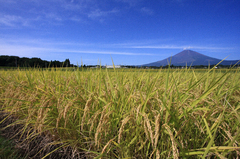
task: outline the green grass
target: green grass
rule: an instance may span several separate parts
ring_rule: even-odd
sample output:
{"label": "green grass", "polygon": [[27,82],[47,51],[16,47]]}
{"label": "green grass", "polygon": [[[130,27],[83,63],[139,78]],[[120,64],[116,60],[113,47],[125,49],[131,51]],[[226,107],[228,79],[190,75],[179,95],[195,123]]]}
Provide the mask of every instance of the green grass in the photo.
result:
{"label": "green grass", "polygon": [[85,151],[85,155],[89,158],[168,158],[200,158],[221,157],[234,158],[240,154],[240,97],[240,77],[239,70],[216,70],[212,69],[204,70],[185,69],[181,70],[162,69],[156,70],[132,69],[112,69],[64,70],[52,68],[47,70],[36,69],[22,70],[0,71],[0,102],[4,111],[19,117],[17,123],[24,124],[26,129],[22,129],[22,133],[26,133],[29,140],[39,134],[48,135],[54,142],[45,145],[49,146],[61,143],[63,148],[69,146],[79,151]]}

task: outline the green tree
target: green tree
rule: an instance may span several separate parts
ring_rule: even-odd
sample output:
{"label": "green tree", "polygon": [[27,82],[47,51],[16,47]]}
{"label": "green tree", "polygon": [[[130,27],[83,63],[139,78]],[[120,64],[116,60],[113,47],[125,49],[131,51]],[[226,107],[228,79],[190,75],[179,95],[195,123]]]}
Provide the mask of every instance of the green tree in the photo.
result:
{"label": "green tree", "polygon": [[64,67],[70,67],[70,60],[68,59],[67,58],[64,62]]}

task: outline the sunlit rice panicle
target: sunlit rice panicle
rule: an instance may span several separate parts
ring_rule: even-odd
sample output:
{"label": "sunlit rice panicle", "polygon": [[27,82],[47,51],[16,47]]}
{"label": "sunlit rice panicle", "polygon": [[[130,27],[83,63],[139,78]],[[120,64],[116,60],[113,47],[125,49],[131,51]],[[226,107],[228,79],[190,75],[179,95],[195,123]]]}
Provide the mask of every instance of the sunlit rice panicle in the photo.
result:
{"label": "sunlit rice panicle", "polygon": [[99,146],[100,144],[99,140],[98,139],[99,132],[100,134],[103,130],[104,124],[103,126],[104,122],[104,116],[106,115],[106,111],[108,107],[108,105],[111,103],[108,104],[102,108],[104,109],[102,110],[100,119],[96,130],[95,137],[95,146]]}
{"label": "sunlit rice panicle", "polygon": [[161,115],[159,113],[155,118],[155,131],[154,140],[155,138],[154,145],[156,149],[157,147],[158,139],[160,134],[159,129],[160,131],[160,125],[161,117],[160,119]]}
{"label": "sunlit rice panicle", "polygon": [[122,123],[120,129],[119,128],[118,140],[119,145],[120,143],[122,134],[124,130],[124,127],[131,118],[132,117],[128,116],[124,118],[121,123]]}
{"label": "sunlit rice panicle", "polygon": [[67,114],[69,110],[73,103],[72,102],[71,100],[69,103],[68,102],[64,109],[63,115],[65,122],[64,123],[64,127],[66,127],[68,119],[67,116]]}
{"label": "sunlit rice panicle", "polygon": [[157,150],[156,155],[156,159],[160,159],[160,153],[158,149]]}
{"label": "sunlit rice panicle", "polygon": [[154,141],[152,128],[149,120],[146,114],[144,113],[143,115],[145,123],[147,127],[147,131],[149,132],[152,145],[154,145]]}
{"label": "sunlit rice panicle", "polygon": [[96,121],[97,117],[101,114],[101,111],[99,110],[97,111],[96,111],[92,117],[88,122],[87,124],[91,125],[89,131],[89,135],[90,135],[94,127],[94,124],[99,121]]}
{"label": "sunlit rice panicle", "polygon": [[140,111],[142,107],[142,104],[140,104],[136,109],[136,121],[138,119]]}
{"label": "sunlit rice panicle", "polygon": [[107,144],[106,144],[102,150],[101,154],[103,154],[107,148],[115,138],[114,138],[110,140],[109,140]]}
{"label": "sunlit rice panicle", "polygon": [[169,134],[170,137],[172,142],[172,150],[174,159],[177,159],[179,157],[179,153],[177,147],[177,145],[174,138],[172,131],[171,131],[169,126],[166,124],[162,125],[164,126]]}
{"label": "sunlit rice panicle", "polygon": [[90,96],[86,103],[84,110],[84,114],[83,115],[81,125],[81,130],[83,130],[84,122],[85,122],[85,118],[90,109],[90,107],[92,100],[91,96]]}
{"label": "sunlit rice panicle", "polygon": [[143,120],[144,131],[147,139],[150,140],[149,135],[149,133],[145,122]]}

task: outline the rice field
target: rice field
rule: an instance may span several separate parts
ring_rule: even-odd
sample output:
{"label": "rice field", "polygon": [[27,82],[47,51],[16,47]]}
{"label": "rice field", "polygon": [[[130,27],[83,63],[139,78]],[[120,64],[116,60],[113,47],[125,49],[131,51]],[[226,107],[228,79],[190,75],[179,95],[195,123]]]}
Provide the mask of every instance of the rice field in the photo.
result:
{"label": "rice field", "polygon": [[213,69],[200,70],[188,69],[161,69],[155,70],[133,69],[90,69],[86,70],[80,69],[74,70],[50,68],[46,70],[36,69],[0,70],[0,107],[2,111],[8,114],[0,123],[7,120],[9,116],[13,116],[17,119],[6,127],[22,124],[19,134],[25,140],[32,140],[40,135],[48,138],[43,149],[55,145],[54,149],[42,155],[42,159],[48,157],[55,151],[69,152],[70,146],[72,158],[180,158],[236,158],[240,156],[240,69],[217,70]]}

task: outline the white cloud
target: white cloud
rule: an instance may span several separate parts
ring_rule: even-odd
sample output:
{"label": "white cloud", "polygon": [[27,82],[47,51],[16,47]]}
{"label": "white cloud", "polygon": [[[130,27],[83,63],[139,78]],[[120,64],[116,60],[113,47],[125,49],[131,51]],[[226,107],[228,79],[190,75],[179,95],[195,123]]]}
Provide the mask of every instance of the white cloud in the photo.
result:
{"label": "white cloud", "polygon": [[192,48],[193,47],[188,46],[186,47],[184,47],[183,50],[188,50]]}
{"label": "white cloud", "polygon": [[141,12],[148,15],[153,15],[154,12],[152,12],[154,11],[146,7],[142,7],[144,8],[141,8]]}
{"label": "white cloud", "polygon": [[[111,2],[113,5],[108,4],[110,0],[105,1],[91,0],[77,0],[79,1],[73,0],[45,0],[39,1],[35,0],[27,1],[29,0],[15,1],[4,1],[0,0],[0,24],[1,25],[12,27],[17,25],[20,26],[33,26],[53,24],[62,24],[69,20],[80,23],[86,23],[89,19],[93,20],[102,21],[112,16],[123,13],[130,6],[134,6],[142,0],[115,0]],[[144,7],[139,10],[145,14],[149,14],[150,16],[154,12],[148,8]],[[30,9],[25,9],[27,5]],[[1,11],[5,7],[5,12]],[[8,16],[1,15],[1,14],[8,15]],[[120,5],[118,4],[123,3]]]}
{"label": "white cloud", "polygon": [[48,13],[47,15],[46,13],[46,18],[48,18],[52,20],[58,21],[62,21],[63,20],[62,17],[54,13]]}
{"label": "white cloud", "polygon": [[[48,1],[44,0],[40,2],[38,1],[32,0],[30,1],[24,0],[20,1],[11,2],[5,1],[0,1],[0,25],[10,27],[32,26],[36,26],[44,24],[48,25],[49,24],[58,24],[70,19],[79,13],[80,7],[78,4],[73,4],[76,2],[68,2],[68,3],[64,0],[57,1],[55,0],[50,0]],[[66,10],[66,7],[72,8],[70,10]],[[76,21],[76,18],[72,20]],[[28,6],[28,8],[25,7]]]}
{"label": "white cloud", "polygon": [[8,26],[13,27],[17,26],[18,25],[27,26],[28,24],[28,20],[25,19],[20,16],[10,15],[1,15],[0,18],[0,25]]}
{"label": "white cloud", "polygon": [[32,57],[34,54],[34,56],[49,55],[57,53],[72,53],[91,54],[99,54],[118,55],[123,55],[142,56],[147,56],[145,55],[152,56],[156,54],[146,53],[139,53],[125,52],[111,51],[107,51],[89,50],[68,49],[59,49],[48,47],[50,48],[42,47],[23,46],[0,46],[0,50],[2,55],[10,55],[23,56]]}
{"label": "white cloud", "polygon": [[[84,44],[65,42],[52,42],[48,40],[42,41],[44,40],[24,39],[9,40],[7,39],[0,39],[0,53],[3,55],[8,55],[25,56],[30,57],[34,56],[32,55],[41,57],[43,55],[49,55],[59,53],[74,53],[79,54],[77,53],[86,54],[98,54],[119,55],[125,55],[140,56],[145,55],[152,56],[156,54],[146,53],[127,52],[121,51],[109,51],[108,49],[104,49],[98,44],[88,44],[82,43]],[[70,49],[69,48],[68,50],[69,46],[71,46]],[[78,49],[80,48],[78,47],[82,48],[84,49]],[[95,47],[95,49],[91,48]],[[98,50],[101,49],[101,51]]]}
{"label": "white cloud", "polygon": [[69,19],[76,22],[82,22],[83,21],[82,18],[75,16],[74,16]]}
{"label": "white cloud", "polygon": [[54,50],[56,49],[52,50],[52,51],[61,52],[74,53],[78,53],[93,54],[102,54],[117,55],[139,55],[137,56],[142,55],[147,55],[151,56],[156,54],[144,53],[137,53],[125,52],[109,51],[103,51],[87,50],[67,50],[61,49],[57,50],[59,49]]}
{"label": "white cloud", "polygon": [[139,48],[154,49],[180,49],[185,48],[183,46],[179,46],[169,45],[137,45],[133,46],[128,46],[128,48]]}
{"label": "white cloud", "polygon": [[70,11],[78,11],[84,9],[84,7],[85,5],[76,4],[72,3],[62,3],[61,6],[63,9]]}
{"label": "white cloud", "polygon": [[96,18],[108,16],[108,15],[117,13],[119,11],[115,9],[114,9],[107,11],[103,11],[99,9],[97,9],[88,14],[89,19],[90,18],[94,18],[92,19]]}
{"label": "white cloud", "polygon": [[130,6],[134,6],[138,4],[138,3],[142,1],[143,0],[115,0],[115,1],[129,4]]}
{"label": "white cloud", "polygon": [[220,47],[204,46],[189,46],[181,45],[183,46],[175,45],[134,45],[130,46],[123,46],[126,48],[133,48],[142,49],[140,48],[144,49],[142,48],[147,49],[182,49],[184,50],[189,49],[193,49],[208,50],[222,50],[233,49],[235,48],[225,47]]}

